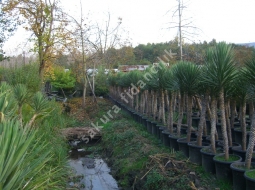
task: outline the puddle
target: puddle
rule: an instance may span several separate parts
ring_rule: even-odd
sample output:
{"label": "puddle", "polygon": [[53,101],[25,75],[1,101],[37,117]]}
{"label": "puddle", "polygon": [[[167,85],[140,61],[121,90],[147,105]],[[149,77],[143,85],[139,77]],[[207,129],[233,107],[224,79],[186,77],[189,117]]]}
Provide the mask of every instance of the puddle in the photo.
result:
{"label": "puddle", "polygon": [[103,159],[99,158],[91,158],[90,153],[91,155],[91,152],[85,151],[82,149],[74,149],[70,151],[70,155],[69,164],[73,169],[75,174],[79,180],[78,182],[73,181],[68,184],[72,187],[80,187],[76,189],[85,190],[117,190],[119,189],[116,181],[110,174],[110,169],[104,161]]}

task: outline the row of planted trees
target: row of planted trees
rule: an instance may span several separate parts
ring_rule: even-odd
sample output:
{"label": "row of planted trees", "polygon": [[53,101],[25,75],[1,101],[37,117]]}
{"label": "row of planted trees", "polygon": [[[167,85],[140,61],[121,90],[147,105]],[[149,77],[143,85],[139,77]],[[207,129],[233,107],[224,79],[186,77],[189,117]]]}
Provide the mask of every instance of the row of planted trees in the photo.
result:
{"label": "row of planted trees", "polygon": [[[223,139],[224,160],[229,160],[229,147],[232,146],[232,137],[231,132],[233,132],[234,124],[236,120],[240,121],[243,136],[241,145],[243,150],[247,149],[245,164],[246,168],[250,168],[255,139],[255,115],[253,103],[253,99],[255,96],[255,59],[248,60],[244,67],[238,67],[234,59],[234,52],[232,46],[220,41],[215,47],[207,49],[204,64],[200,65],[191,62],[183,61],[167,66],[163,62],[156,66],[151,67],[144,72],[134,71],[127,73],[120,73],[109,76],[108,80],[110,87],[110,96],[136,111],[144,115],[165,125],[170,134],[180,137],[184,117],[187,117],[187,142],[189,142],[191,137],[192,127],[192,116],[194,109],[199,112],[200,118],[197,130],[197,135],[196,144],[202,146],[202,136],[206,134],[206,120],[210,120],[210,145],[212,153],[216,153],[216,147],[215,140],[221,135]],[[249,105],[249,118],[251,122],[249,129],[250,136],[248,146],[246,143],[247,134],[246,115],[246,105]],[[217,130],[216,126],[219,118],[221,122],[221,128]]]}

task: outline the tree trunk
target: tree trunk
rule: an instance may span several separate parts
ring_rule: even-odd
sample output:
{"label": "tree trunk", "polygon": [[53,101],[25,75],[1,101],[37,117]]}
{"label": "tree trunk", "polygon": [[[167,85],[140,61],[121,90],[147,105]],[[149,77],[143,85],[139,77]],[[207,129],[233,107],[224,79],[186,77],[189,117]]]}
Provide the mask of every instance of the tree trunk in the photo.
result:
{"label": "tree trunk", "polygon": [[192,96],[187,96],[187,123],[188,127],[187,136],[187,142],[190,142],[191,135],[192,121]]}
{"label": "tree trunk", "polygon": [[228,100],[225,105],[226,109],[225,110],[226,123],[227,129],[228,138],[229,146],[232,146],[232,135],[230,121],[229,117],[230,119],[230,113],[229,115],[230,109],[229,100]]}
{"label": "tree trunk", "polygon": [[224,91],[225,90],[221,89],[219,95],[219,99],[221,115],[221,125],[223,140],[223,145],[225,157],[225,160],[228,160],[229,158],[229,153],[228,138],[226,125],[225,108],[224,95]]}
{"label": "tree trunk", "polygon": [[178,108],[178,117],[177,132],[177,137],[180,137],[181,125],[182,125],[183,113],[183,107],[184,101],[185,101],[183,96],[180,94],[179,93],[179,97],[178,99],[179,103]]}
{"label": "tree trunk", "polygon": [[170,133],[173,134],[173,98],[171,93],[169,91],[169,97],[168,95],[169,99],[168,112],[168,128]]}
{"label": "tree trunk", "polygon": [[164,126],[166,124],[165,111],[165,95],[164,90],[161,90],[161,100],[162,104],[160,105],[162,105],[161,110],[162,108],[162,122]]}
{"label": "tree trunk", "polygon": [[157,91],[154,91],[154,99],[153,112],[153,116],[154,120],[156,120],[157,112]]}
{"label": "tree trunk", "polygon": [[230,122],[231,128],[234,128],[235,115],[236,101],[235,100],[231,100],[230,103],[231,114],[230,118],[231,116]]}
{"label": "tree trunk", "polygon": [[216,128],[217,118],[216,120],[217,108],[217,101],[215,97],[212,97],[211,100],[211,113],[210,117],[211,127],[211,132],[210,136],[211,140],[211,148],[214,154],[216,153],[215,140]]}
{"label": "tree trunk", "polygon": [[240,106],[240,112],[239,110],[241,118],[240,119],[242,120],[240,120],[242,135],[242,150],[244,150],[245,152],[246,148],[246,117],[245,119],[246,115],[246,103],[247,102],[243,101]]}
{"label": "tree trunk", "polygon": [[205,121],[206,113],[206,109],[207,105],[208,95],[204,95],[202,98],[202,102],[201,109],[202,109],[200,113],[201,113],[200,115],[200,119],[198,127],[197,145],[200,146],[202,146],[202,137],[204,125],[206,120]]}
{"label": "tree trunk", "polygon": [[249,103],[249,117],[250,121],[252,121],[252,117],[254,109],[254,105],[252,101],[250,102]]}
{"label": "tree trunk", "polygon": [[246,155],[245,164],[247,169],[250,169],[251,165],[251,162],[253,151],[254,146],[255,142],[255,112],[253,112],[251,124],[250,133],[248,148],[247,147]]}

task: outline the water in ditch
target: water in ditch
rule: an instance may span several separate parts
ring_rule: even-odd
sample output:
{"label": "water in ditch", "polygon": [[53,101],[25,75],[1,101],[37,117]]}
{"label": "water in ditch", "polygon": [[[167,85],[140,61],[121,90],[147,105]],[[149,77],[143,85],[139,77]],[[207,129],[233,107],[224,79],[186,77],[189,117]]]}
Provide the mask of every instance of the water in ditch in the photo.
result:
{"label": "water in ditch", "polygon": [[91,152],[85,151],[83,150],[85,149],[74,149],[70,150],[70,155],[69,164],[73,171],[75,177],[69,180],[69,187],[74,188],[76,188],[82,190],[119,190],[116,180],[112,177],[110,173],[110,169],[107,165],[102,158],[95,158],[91,156]]}

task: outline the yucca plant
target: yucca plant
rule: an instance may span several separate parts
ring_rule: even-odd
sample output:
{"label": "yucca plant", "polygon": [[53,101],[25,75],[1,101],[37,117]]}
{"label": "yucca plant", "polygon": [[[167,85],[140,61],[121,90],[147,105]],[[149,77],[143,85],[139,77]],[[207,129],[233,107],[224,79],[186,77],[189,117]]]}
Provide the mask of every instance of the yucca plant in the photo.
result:
{"label": "yucca plant", "polygon": [[240,122],[242,134],[242,140],[241,147],[242,145],[242,150],[246,151],[246,116],[246,107],[248,95],[249,90],[250,86],[245,80],[245,73],[243,72],[238,72],[237,75],[238,77],[235,79],[234,84],[233,86],[232,84],[232,92],[235,96],[235,100],[239,103],[240,108],[239,109],[240,118]]}
{"label": "yucca plant", "polygon": [[[248,94],[249,99],[253,102],[254,102],[255,96],[255,59],[253,58],[246,63],[246,67],[244,71],[244,76],[246,81],[250,86]],[[255,143],[255,112],[253,109],[252,119],[250,129],[250,134],[248,146],[246,153],[246,155],[245,164],[247,169],[250,169],[253,150]]]}
{"label": "yucca plant", "polygon": [[151,71],[151,80],[149,80],[148,84],[154,89],[159,92],[160,102],[160,109],[162,109],[158,112],[162,114],[161,115],[158,119],[161,119],[162,117],[162,123],[165,124],[166,124],[165,109],[165,90],[166,90],[165,86],[164,77],[165,73],[167,70],[167,68],[165,64],[160,62],[158,65],[159,66],[154,66],[154,67]]}
{"label": "yucca plant", "polygon": [[174,101],[175,95],[174,80],[174,76],[172,71],[170,67],[165,73],[163,77],[164,78],[163,80],[165,84],[164,83],[166,90],[167,88],[169,98],[168,113],[168,118],[167,125],[170,133],[173,134],[173,130],[174,112]]}
{"label": "yucca plant", "polygon": [[45,142],[43,142],[36,138],[36,130],[32,130],[27,126],[21,127],[19,122],[16,120],[11,121],[7,120],[0,123],[0,145],[1,149],[0,154],[0,190],[21,189],[44,189],[43,187],[49,180],[56,170],[52,168],[52,171],[48,172],[43,176],[37,177],[37,174],[45,167],[47,163],[51,158],[51,152],[49,148]]}
{"label": "yucca plant", "polygon": [[38,92],[33,96],[32,101],[30,105],[31,106],[33,110],[33,114],[29,122],[28,123],[29,126],[31,127],[34,123],[36,119],[41,119],[47,116],[51,112],[53,108],[50,107],[49,104],[48,100],[43,95],[41,92]]}
{"label": "yucca plant", "polygon": [[[177,63],[175,67],[173,67],[174,81],[174,85],[176,89],[180,92],[181,96],[181,103],[182,105],[184,100],[185,94],[187,97],[187,119],[188,123],[187,142],[189,142],[190,141],[192,124],[192,97],[197,94],[197,90],[199,85],[200,73],[200,69],[198,66],[191,62],[182,61],[178,63]],[[179,134],[180,126],[180,120],[178,120],[178,123],[177,130]],[[178,113],[181,114],[183,113]]]}
{"label": "yucca plant", "polygon": [[22,84],[18,84],[14,86],[13,90],[13,94],[18,106],[18,116],[21,124],[22,126],[22,107],[24,104],[25,103],[30,99],[30,96],[27,88],[26,85]]}
{"label": "yucca plant", "polygon": [[[221,116],[221,124],[223,140],[224,151],[225,155],[225,159],[228,160],[229,158],[229,149],[227,131],[226,127],[225,106],[225,102],[224,98],[225,94],[225,90],[227,86],[231,85],[236,76],[235,70],[234,53],[232,46],[225,43],[225,42],[221,42],[217,44],[216,45],[212,51],[210,51],[210,57],[208,62],[206,62],[207,71],[204,80],[205,83],[213,88],[218,91],[219,100]],[[212,113],[215,114],[217,113]],[[215,117],[217,116],[212,116]]]}
{"label": "yucca plant", "polygon": [[0,121],[4,121],[6,117],[7,118],[11,118],[15,117],[15,113],[17,108],[17,104],[15,104],[15,100],[13,96],[12,95],[12,87],[6,83],[4,82],[5,83],[1,83],[0,88]]}

